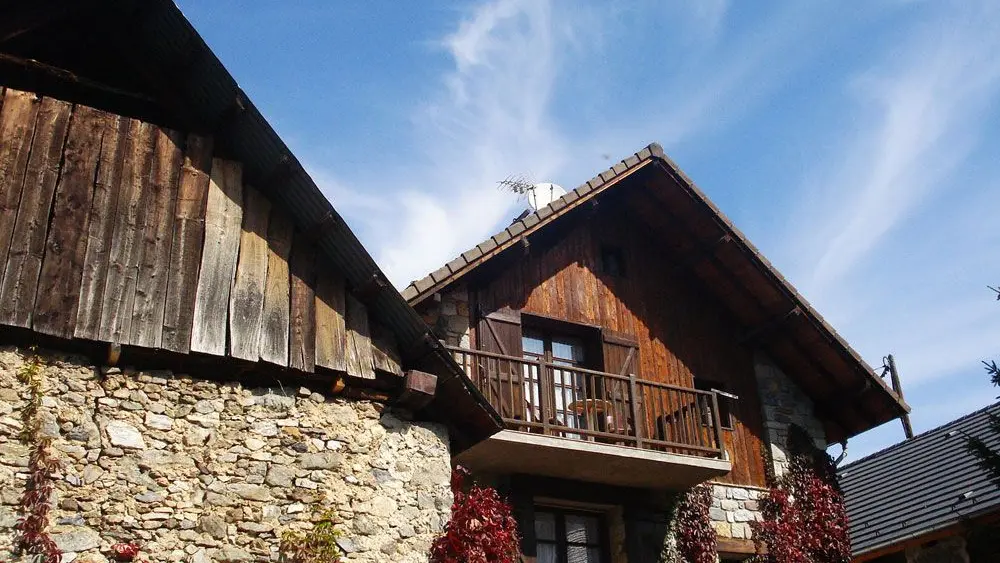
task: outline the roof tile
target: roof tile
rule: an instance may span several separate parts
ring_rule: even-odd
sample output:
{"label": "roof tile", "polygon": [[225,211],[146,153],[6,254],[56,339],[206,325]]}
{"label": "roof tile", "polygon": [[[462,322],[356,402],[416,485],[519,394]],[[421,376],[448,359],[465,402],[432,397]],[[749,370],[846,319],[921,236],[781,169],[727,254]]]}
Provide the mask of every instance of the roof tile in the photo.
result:
{"label": "roof tile", "polygon": [[651,154],[649,147],[646,147],[638,152],[637,154],[636,152],[636,157],[641,160],[644,160],[650,158]]}
{"label": "roof tile", "polygon": [[539,219],[543,220],[552,215],[553,211],[551,206],[547,206],[540,209],[537,213]]}
{"label": "roof tile", "polygon": [[512,237],[517,237],[520,233],[524,232],[525,228],[524,224],[520,221],[516,221],[510,225],[507,229],[511,236]]}
{"label": "roof tile", "polygon": [[466,267],[466,262],[462,256],[459,256],[447,264],[447,267],[451,270],[453,274],[458,272]]}
{"label": "roof tile", "polygon": [[478,245],[478,247],[483,254],[485,254],[491,251],[497,247],[497,243],[491,238]]}
{"label": "roof tile", "polygon": [[540,221],[539,217],[538,217],[537,213],[532,213],[521,219],[526,228],[530,228],[539,223]]}
{"label": "roof tile", "polygon": [[445,265],[430,274],[429,278],[430,276],[437,284],[449,277],[451,273],[447,266]]}
{"label": "roof tile", "polygon": [[624,173],[628,168],[624,161],[623,161],[614,165],[612,168],[615,174],[618,175]]}
{"label": "roof tile", "polygon": [[462,254],[462,258],[467,262],[470,263],[483,255],[483,253],[477,246],[469,250]]}

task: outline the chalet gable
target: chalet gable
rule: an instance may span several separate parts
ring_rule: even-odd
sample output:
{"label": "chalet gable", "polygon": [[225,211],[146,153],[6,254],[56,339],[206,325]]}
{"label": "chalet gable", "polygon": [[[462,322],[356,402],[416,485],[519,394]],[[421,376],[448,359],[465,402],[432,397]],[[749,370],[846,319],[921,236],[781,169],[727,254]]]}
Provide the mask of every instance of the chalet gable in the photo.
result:
{"label": "chalet gable", "polygon": [[817,415],[825,421],[830,441],[840,441],[907,413],[908,406],[792,286],[656,144],[652,144],[607,169],[549,205],[514,221],[510,226],[467,251],[429,275],[410,284],[402,294],[414,306],[477,272],[492,260],[530,248],[532,240],[558,229],[572,214],[601,213],[612,199],[637,221],[635,227],[649,234],[682,270],[689,273],[734,315],[744,328],[743,343],[764,349],[797,383],[815,403]]}

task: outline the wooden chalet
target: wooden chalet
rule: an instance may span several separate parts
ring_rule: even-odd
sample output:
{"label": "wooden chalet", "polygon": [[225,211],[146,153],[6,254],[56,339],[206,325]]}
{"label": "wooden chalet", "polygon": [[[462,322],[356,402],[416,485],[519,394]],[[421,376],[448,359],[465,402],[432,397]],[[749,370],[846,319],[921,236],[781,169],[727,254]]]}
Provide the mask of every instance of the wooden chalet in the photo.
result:
{"label": "wooden chalet", "polygon": [[[627,561],[654,561],[660,545],[645,535],[657,493],[682,490],[706,480],[719,484],[720,549],[736,558],[754,549],[743,524],[757,506],[751,501],[746,512],[722,513],[734,500],[756,499],[770,472],[780,471],[790,422],[809,427],[820,446],[842,441],[909,412],[907,406],[654,143],[553,202],[518,219],[508,227],[407,288],[402,293],[424,317],[503,418],[507,429],[457,457],[459,462],[498,476],[519,500],[526,555],[551,562],[548,526],[555,517],[561,527],[574,511],[591,510],[608,524],[598,543],[603,552],[579,561],[622,561],[614,553],[627,550]],[[609,546],[619,509],[624,511],[626,547]],[[560,544],[558,557],[566,557],[573,544]]]}
{"label": "wooden chalet", "polygon": [[403,402],[449,424],[456,447],[465,448],[500,429],[497,415],[418,316],[392,286],[335,209],[171,0],[48,1],[3,4],[0,31],[0,330],[3,340],[85,351],[108,363],[178,366],[192,373],[221,373],[269,382],[302,380],[354,396]]}

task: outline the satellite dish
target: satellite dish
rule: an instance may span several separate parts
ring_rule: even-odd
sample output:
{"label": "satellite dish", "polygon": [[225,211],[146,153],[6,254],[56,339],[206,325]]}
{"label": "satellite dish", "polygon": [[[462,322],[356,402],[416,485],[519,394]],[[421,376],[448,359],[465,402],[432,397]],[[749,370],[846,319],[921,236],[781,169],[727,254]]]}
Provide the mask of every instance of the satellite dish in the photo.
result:
{"label": "satellite dish", "polygon": [[557,184],[544,182],[535,184],[527,191],[527,198],[529,206],[535,211],[541,209],[567,193],[566,190]]}

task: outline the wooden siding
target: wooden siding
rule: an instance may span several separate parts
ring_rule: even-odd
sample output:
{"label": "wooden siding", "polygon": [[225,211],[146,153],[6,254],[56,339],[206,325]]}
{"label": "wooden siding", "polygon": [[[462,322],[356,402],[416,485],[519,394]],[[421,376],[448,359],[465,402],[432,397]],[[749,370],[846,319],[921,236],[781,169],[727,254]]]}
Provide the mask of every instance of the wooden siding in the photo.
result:
{"label": "wooden siding", "polygon": [[[623,210],[602,204],[601,213],[575,220],[531,242],[527,253],[517,252],[517,256],[507,256],[479,272],[469,282],[474,308],[485,314],[507,308],[525,313],[598,327],[639,342],[638,376],[645,379],[693,388],[695,376],[723,383],[727,390],[740,396],[733,409],[734,429],[721,432],[734,466],[732,472],[722,480],[738,484],[764,486],[765,476],[761,447],[762,425],[751,350],[738,344],[741,327],[723,305],[696,285],[689,273],[677,268],[679,261],[656,246]],[[621,249],[626,275],[615,277],[599,273],[600,249],[606,245]],[[606,369],[603,359],[591,357],[588,361],[594,369]]]}
{"label": "wooden siding", "polygon": [[181,133],[149,123],[6,88],[0,96],[0,322],[55,336],[260,361],[313,373],[317,366],[368,379],[380,372],[401,376],[400,358],[390,334],[371,320],[365,305],[353,296],[340,275],[324,264],[311,242],[264,194],[242,183],[241,164],[213,156],[211,139]]}

